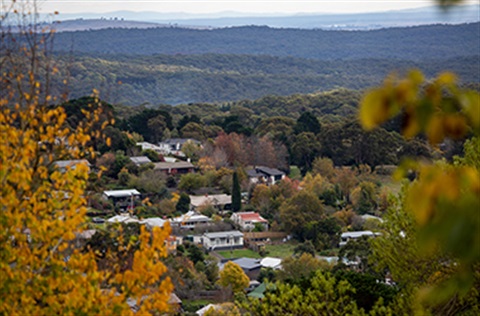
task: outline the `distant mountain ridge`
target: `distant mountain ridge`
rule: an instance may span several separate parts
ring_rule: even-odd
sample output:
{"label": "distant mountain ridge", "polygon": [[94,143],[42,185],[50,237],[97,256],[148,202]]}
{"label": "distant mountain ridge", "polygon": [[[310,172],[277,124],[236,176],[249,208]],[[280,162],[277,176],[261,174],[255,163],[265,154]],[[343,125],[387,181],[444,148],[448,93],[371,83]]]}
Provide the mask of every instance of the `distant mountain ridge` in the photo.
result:
{"label": "distant mountain ridge", "polygon": [[433,58],[452,58],[468,55],[480,55],[480,23],[455,25],[437,25],[382,29],[369,31],[337,31],[286,29],[252,26],[204,30],[176,28],[120,29],[106,29],[91,31],[61,32],[56,35],[55,44],[56,51],[69,51],[72,47],[74,52],[96,54],[125,54],[130,55],[179,54],[183,55],[198,54],[229,54],[266,55],[284,57],[288,56],[323,60],[373,58],[390,58],[408,60],[419,60]]}
{"label": "distant mountain ridge", "polygon": [[[136,27],[125,22],[146,23],[153,23],[163,25],[173,25],[182,27],[207,28],[216,28],[251,25],[275,27],[277,28],[332,29],[360,30],[433,24],[454,24],[471,23],[480,21],[480,5],[465,5],[451,8],[447,13],[436,7],[430,7],[382,12],[347,14],[308,13],[292,15],[251,15],[235,12],[224,12],[220,14],[200,15],[181,13],[140,12],[126,11],[103,13],[61,14],[59,18],[71,24],[75,21],[77,30],[96,29],[95,20],[103,20],[106,28],[119,26],[123,28]],[[64,29],[61,24],[57,31],[68,31],[71,29]]]}

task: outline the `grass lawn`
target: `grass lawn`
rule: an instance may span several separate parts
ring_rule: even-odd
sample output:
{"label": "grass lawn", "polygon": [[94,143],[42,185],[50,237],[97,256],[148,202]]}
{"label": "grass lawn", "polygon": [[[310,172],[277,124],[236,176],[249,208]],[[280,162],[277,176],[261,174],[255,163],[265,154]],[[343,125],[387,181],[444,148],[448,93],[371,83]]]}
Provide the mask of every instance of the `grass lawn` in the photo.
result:
{"label": "grass lawn", "polygon": [[186,312],[194,313],[195,312],[201,308],[211,303],[213,303],[212,301],[201,299],[197,299],[199,300],[183,300],[182,303],[183,307]]}
{"label": "grass lawn", "polygon": [[230,250],[226,250],[216,251],[218,254],[225,258],[238,258],[242,257],[251,258],[261,258],[261,257],[258,253],[253,251],[249,249],[233,249],[232,253],[231,254]]}
{"label": "grass lawn", "polygon": [[[266,245],[266,249],[269,254],[265,255],[269,257],[284,258],[292,255],[294,249],[298,243],[290,241],[290,242],[280,244],[272,245]],[[262,258],[259,253],[252,251],[254,250],[246,249],[234,249],[231,254],[230,250],[226,250],[216,251],[218,254],[227,259],[232,258],[238,258],[242,257],[251,258]]]}
{"label": "grass lawn", "polygon": [[292,255],[294,249],[297,245],[297,243],[295,242],[290,242],[286,243],[271,245],[266,245],[266,249],[268,253],[267,256],[269,257],[284,258]]}
{"label": "grass lawn", "polygon": [[400,193],[402,185],[402,183],[401,181],[397,181],[393,179],[392,180],[392,176],[377,176],[383,187],[387,188],[392,194],[397,195]]}

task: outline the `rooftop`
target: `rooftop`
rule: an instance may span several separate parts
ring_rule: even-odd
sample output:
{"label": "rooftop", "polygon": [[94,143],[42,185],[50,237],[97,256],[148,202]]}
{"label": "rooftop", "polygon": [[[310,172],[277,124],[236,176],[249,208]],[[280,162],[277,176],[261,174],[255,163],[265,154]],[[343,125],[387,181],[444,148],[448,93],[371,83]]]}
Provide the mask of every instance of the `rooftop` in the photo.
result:
{"label": "rooftop", "polygon": [[219,232],[205,233],[204,235],[205,237],[210,239],[215,238],[237,237],[243,237],[243,233],[239,231],[222,231],[224,232]]}
{"label": "rooftop", "polygon": [[112,190],[104,191],[104,195],[105,195],[108,197],[122,197],[137,196],[141,195],[140,192],[135,189],[127,189],[125,190]]}
{"label": "rooftop", "polygon": [[184,161],[179,161],[177,162],[160,162],[154,163],[154,169],[157,170],[180,169],[191,168],[194,168],[194,165],[192,163]]}
{"label": "rooftop", "polygon": [[197,144],[200,144],[200,142],[196,140],[189,138],[170,138],[172,139],[167,139],[161,142],[161,143],[173,145],[176,144],[183,144],[187,142],[187,141],[191,141]]}
{"label": "rooftop", "polygon": [[130,157],[130,160],[134,163],[138,165],[139,164],[144,164],[153,162],[147,157],[145,156],[136,156],[134,157]]}
{"label": "rooftop", "polygon": [[270,257],[266,257],[262,259],[261,258],[260,264],[263,266],[261,267],[279,268],[281,265],[282,259]]}
{"label": "rooftop", "polygon": [[243,269],[247,270],[251,270],[259,268],[261,268],[260,259],[256,259],[243,257],[241,258],[239,258],[231,261],[238,265]]}
{"label": "rooftop", "polygon": [[370,231],[355,231],[353,232],[346,232],[341,234],[341,238],[358,238],[362,236],[374,236],[374,233]]}
{"label": "rooftop", "polygon": [[73,167],[78,164],[84,164],[87,166],[91,166],[91,164],[85,159],[81,159],[77,160],[63,160],[55,161],[54,164],[59,168]]}
{"label": "rooftop", "polygon": [[219,194],[215,195],[194,196],[190,196],[190,204],[195,207],[196,207],[207,204],[218,205],[222,205],[231,204],[232,202],[232,196],[230,195],[222,194]]}
{"label": "rooftop", "polygon": [[172,219],[171,221],[175,223],[190,222],[201,222],[210,221],[212,220],[208,217],[204,215],[199,214],[193,211],[190,211],[178,217]]}
{"label": "rooftop", "polygon": [[166,221],[158,217],[153,217],[155,218],[148,218],[141,221],[139,222],[142,224],[146,224],[149,228],[156,227],[163,227]]}
{"label": "rooftop", "polygon": [[112,223],[139,223],[139,220],[128,215],[117,215],[108,219],[107,218],[107,222]]}
{"label": "rooftop", "polygon": [[261,217],[259,213],[253,212],[242,212],[233,214],[239,217],[244,221],[263,222],[269,222],[262,217]]}

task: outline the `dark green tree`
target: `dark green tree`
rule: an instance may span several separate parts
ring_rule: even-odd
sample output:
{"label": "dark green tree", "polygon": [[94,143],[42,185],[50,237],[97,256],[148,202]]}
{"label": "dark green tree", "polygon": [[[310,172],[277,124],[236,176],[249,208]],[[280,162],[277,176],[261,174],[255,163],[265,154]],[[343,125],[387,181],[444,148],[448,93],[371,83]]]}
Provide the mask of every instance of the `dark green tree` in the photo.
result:
{"label": "dark green tree", "polygon": [[321,144],[314,133],[308,132],[304,132],[300,134],[295,136],[294,141],[291,147],[291,152],[292,162],[298,166],[304,175],[311,168],[314,160],[320,153],[321,148]]}
{"label": "dark green tree", "polygon": [[295,134],[299,134],[305,132],[310,132],[316,134],[320,133],[321,129],[321,126],[316,116],[310,112],[306,112],[302,113],[300,117],[298,118],[295,126],[294,129]]}
{"label": "dark green tree", "polygon": [[176,205],[176,211],[183,213],[185,213],[189,211],[190,203],[190,199],[189,195],[183,192],[180,195],[180,197]]}
{"label": "dark green tree", "polygon": [[306,240],[306,241],[300,244],[294,248],[294,255],[299,256],[300,256],[305,253],[315,256],[315,248],[313,244],[310,240]]}
{"label": "dark green tree", "polygon": [[196,263],[200,262],[204,263],[203,262],[205,258],[205,254],[204,253],[196,244],[192,243],[188,243],[187,249],[188,251],[188,257],[194,264],[198,264]]}
{"label": "dark green tree", "polygon": [[233,175],[232,195],[232,208],[233,212],[237,212],[240,211],[242,206],[241,199],[240,185],[237,172],[234,172]]}

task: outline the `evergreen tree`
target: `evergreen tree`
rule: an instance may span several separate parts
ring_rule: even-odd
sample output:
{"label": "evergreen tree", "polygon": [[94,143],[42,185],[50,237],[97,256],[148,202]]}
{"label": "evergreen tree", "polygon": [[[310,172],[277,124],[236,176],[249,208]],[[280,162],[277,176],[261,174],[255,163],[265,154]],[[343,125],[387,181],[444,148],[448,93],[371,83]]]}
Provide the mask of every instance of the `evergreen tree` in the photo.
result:
{"label": "evergreen tree", "polygon": [[190,204],[190,199],[189,195],[185,193],[181,193],[180,197],[176,205],[176,211],[183,213],[184,213],[188,212]]}
{"label": "evergreen tree", "polygon": [[232,197],[232,208],[233,212],[235,212],[240,211],[242,206],[241,203],[241,197],[240,186],[237,172],[233,172],[233,178]]}
{"label": "evergreen tree", "polygon": [[321,127],[320,123],[315,115],[310,112],[306,111],[306,112],[302,113],[300,117],[298,118],[295,126],[294,129],[295,134],[299,134],[305,132],[310,132],[316,134],[320,133],[321,129]]}

